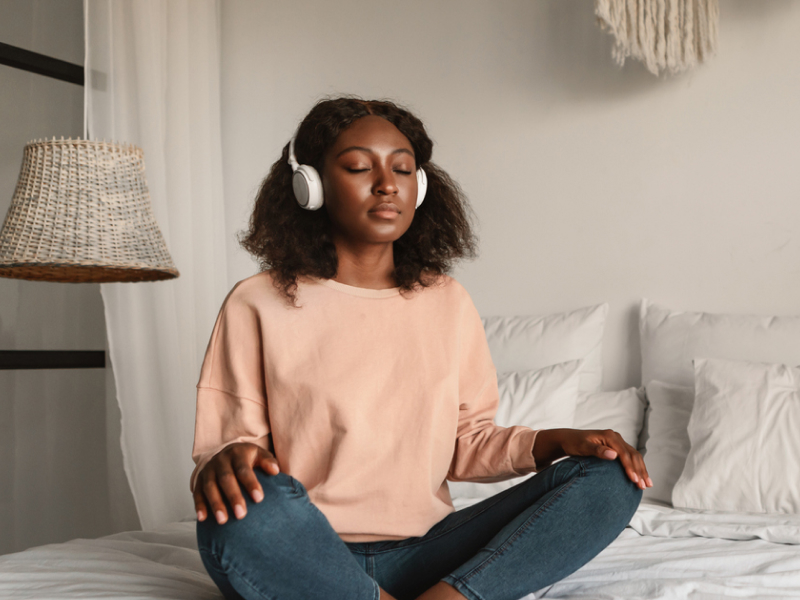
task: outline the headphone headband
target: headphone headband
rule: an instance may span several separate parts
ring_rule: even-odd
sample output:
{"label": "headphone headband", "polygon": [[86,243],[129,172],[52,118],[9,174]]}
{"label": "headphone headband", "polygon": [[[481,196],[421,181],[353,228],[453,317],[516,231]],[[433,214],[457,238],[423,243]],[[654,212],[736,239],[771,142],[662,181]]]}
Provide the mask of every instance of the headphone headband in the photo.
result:
{"label": "headphone headband", "polygon": [[297,170],[299,166],[295,154],[295,150],[294,150],[296,135],[291,138],[289,149],[289,156],[288,160],[289,164],[292,168],[293,172]]}

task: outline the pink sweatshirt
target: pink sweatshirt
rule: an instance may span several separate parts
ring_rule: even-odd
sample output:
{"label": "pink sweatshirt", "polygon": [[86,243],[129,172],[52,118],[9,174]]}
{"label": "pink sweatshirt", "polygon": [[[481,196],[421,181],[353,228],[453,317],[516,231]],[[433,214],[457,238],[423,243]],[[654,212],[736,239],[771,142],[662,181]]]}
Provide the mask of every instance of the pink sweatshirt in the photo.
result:
{"label": "pink sweatshirt", "polygon": [[208,344],[197,387],[197,413],[192,457],[196,464],[189,484],[194,491],[198,473],[214,455],[233,442],[251,442],[269,450],[269,432],[281,470],[299,480],[343,541],[374,541],[421,536],[454,509],[446,480],[494,482],[538,471],[531,451],[538,431],[523,426],[501,427],[493,423],[499,400],[497,379],[480,316],[467,291],[453,277],[442,276],[440,284],[400,296],[399,288],[377,290],[351,286],[332,280],[303,277],[298,280],[296,309],[274,288],[269,270],[237,282],[223,303]]}

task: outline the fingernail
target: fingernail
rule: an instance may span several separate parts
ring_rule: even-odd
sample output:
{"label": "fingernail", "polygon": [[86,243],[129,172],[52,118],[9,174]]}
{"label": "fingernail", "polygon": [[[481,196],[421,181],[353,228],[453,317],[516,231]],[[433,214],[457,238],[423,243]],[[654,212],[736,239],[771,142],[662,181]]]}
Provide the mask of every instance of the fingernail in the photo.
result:
{"label": "fingernail", "polygon": [[226,518],[225,514],[223,511],[219,510],[215,513],[217,521],[221,524],[225,522]]}
{"label": "fingernail", "polygon": [[237,504],[234,508],[234,512],[236,516],[238,519],[242,519],[245,515],[246,514],[245,510],[242,506]]}
{"label": "fingernail", "polygon": [[197,511],[197,517],[199,521],[202,521],[204,517],[204,513],[201,511]]}
{"label": "fingernail", "polygon": [[633,473],[633,481],[638,483],[639,482],[639,478],[637,474],[635,473]]}
{"label": "fingernail", "polygon": [[264,496],[261,490],[254,490],[252,494],[253,498],[254,498],[255,502],[259,502],[264,499],[263,498]]}
{"label": "fingernail", "polygon": [[613,450],[607,450],[604,452],[604,456],[605,456],[608,458],[615,458],[616,454]]}
{"label": "fingernail", "polygon": [[651,487],[653,486],[653,483],[650,477],[648,477],[647,480],[648,486]]}

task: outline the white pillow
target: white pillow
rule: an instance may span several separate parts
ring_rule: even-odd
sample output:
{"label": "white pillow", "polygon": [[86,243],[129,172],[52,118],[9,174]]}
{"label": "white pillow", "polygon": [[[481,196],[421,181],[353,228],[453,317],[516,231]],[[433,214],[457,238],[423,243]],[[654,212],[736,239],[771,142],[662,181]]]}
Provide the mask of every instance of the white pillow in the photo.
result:
{"label": "white pillow", "polygon": [[642,383],[645,387],[652,380],[686,386],[694,387],[694,370],[691,361],[698,356],[773,363],[800,364],[800,316],[780,317],[672,311],[642,299],[640,321],[640,339],[642,362]]}
{"label": "white pillow", "polygon": [[691,447],[682,473],[673,490],[672,500],[675,507],[734,512],[800,514],[800,369],[786,365],[699,358],[695,362],[696,397],[688,428]]}
{"label": "white pillow", "polygon": [[[691,412],[694,390],[694,371],[692,360],[697,356],[775,363],[800,364],[800,316],[768,316],[721,314],[670,310],[643,299],[641,305],[639,324],[642,367],[642,384],[646,389],[648,401],[652,402],[651,383],[655,381],[679,387],[675,389],[661,387],[656,392],[656,401],[662,408],[647,412],[640,438],[640,448],[655,486],[644,490],[643,499],[655,499],[671,504],[671,489],[682,469],[686,454],[681,448],[689,434],[678,433],[676,415],[682,423],[687,408]],[[679,437],[671,441],[664,439],[664,435],[674,430]],[[664,414],[669,421],[665,423],[656,423]],[[655,423],[657,428],[654,441],[651,429]],[[651,470],[651,461],[656,463],[656,475]],[[685,395],[685,388],[689,388],[690,398]],[[653,445],[657,453],[653,457]]]}
{"label": "white pillow", "polygon": [[[494,423],[505,427],[522,425],[535,429],[572,428],[575,416],[582,361],[572,360],[536,370],[514,371],[498,375],[499,406]],[[519,483],[536,474],[531,473],[526,475],[503,481],[491,483],[465,482],[447,482],[455,507],[459,508],[494,495]]]}
{"label": "white pillow", "polygon": [[652,380],[646,387],[646,394],[649,405],[646,418],[648,432],[649,436],[646,441],[646,449],[643,454],[645,465],[654,486],[643,490],[643,500],[652,500],[671,505],[673,488],[683,469],[689,450],[689,438],[687,429],[694,401],[694,387],[676,385]]}
{"label": "white pillow", "polygon": [[595,392],[602,390],[602,343],[605,321],[610,306],[605,303],[568,312],[539,317],[534,316],[486,317],[483,322],[492,358],[498,373],[538,369],[571,360],[584,359],[584,364],[581,370],[580,391]]}
{"label": "white pillow", "polygon": [[643,424],[645,405],[644,390],[632,387],[625,390],[590,393],[579,393],[573,428],[578,429],[611,429],[620,434],[627,443],[636,448],[639,434]]}

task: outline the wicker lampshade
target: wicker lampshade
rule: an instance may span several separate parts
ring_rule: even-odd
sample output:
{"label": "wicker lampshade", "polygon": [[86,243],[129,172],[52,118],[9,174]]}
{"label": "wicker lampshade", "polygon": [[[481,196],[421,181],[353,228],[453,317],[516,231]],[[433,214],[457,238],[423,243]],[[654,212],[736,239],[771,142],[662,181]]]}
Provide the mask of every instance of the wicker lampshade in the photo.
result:
{"label": "wicker lampshade", "polygon": [[169,254],[153,214],[145,178],[143,151],[135,145],[76,139],[62,139],[32,141],[26,145],[18,183],[0,234],[0,276],[20,279],[65,282],[126,282],[170,279],[180,276]]}

